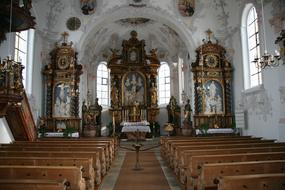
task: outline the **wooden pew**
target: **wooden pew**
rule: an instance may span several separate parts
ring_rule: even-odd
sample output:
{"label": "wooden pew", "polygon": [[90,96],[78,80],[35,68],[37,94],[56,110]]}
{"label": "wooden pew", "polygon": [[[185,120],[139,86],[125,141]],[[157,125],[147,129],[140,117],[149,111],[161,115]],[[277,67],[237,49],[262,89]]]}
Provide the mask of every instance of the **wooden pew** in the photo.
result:
{"label": "wooden pew", "polygon": [[107,149],[113,154],[114,154],[115,146],[112,142],[112,141],[107,140],[87,141],[88,140],[83,141],[67,140],[55,140],[45,141],[41,140],[39,141],[32,142],[26,141],[16,141],[12,143],[14,145],[19,144],[23,145],[23,144],[27,145],[28,144],[54,144],[77,145],[82,145],[80,146],[87,145],[103,145],[108,147]]}
{"label": "wooden pew", "polygon": [[225,176],[219,179],[218,188],[218,190],[281,190],[285,189],[285,173],[276,173],[274,174],[258,174],[250,175],[230,176]]}
{"label": "wooden pew", "polygon": [[276,147],[259,147],[241,148],[222,149],[214,149],[216,150],[210,149],[194,150],[183,152],[181,157],[179,161],[179,167],[182,174],[182,169],[188,169],[188,166],[190,166],[190,160],[192,156],[205,155],[224,154],[246,153],[250,153],[267,152],[280,152],[285,151],[285,146],[278,146]]}
{"label": "wooden pew", "polygon": [[68,139],[62,138],[42,138],[38,139],[37,143],[38,142],[53,141],[65,141],[72,142],[72,141],[79,142],[94,142],[103,141],[111,143],[114,147],[115,149],[113,150],[117,150],[117,149],[119,142],[118,138],[105,137],[101,137],[93,138],[83,137],[85,138]]}
{"label": "wooden pew", "polygon": [[23,165],[30,166],[73,166],[82,167],[82,175],[86,182],[86,189],[94,190],[94,183],[95,175],[93,167],[93,161],[92,157],[88,158],[77,158],[57,157],[0,157],[0,165],[20,165],[25,166]]}
{"label": "wooden pew", "polygon": [[175,151],[175,147],[180,146],[202,145],[219,144],[235,144],[252,143],[272,143],[276,140],[269,140],[251,139],[247,139],[229,140],[231,139],[222,140],[218,139],[220,140],[206,141],[200,141],[186,142],[178,143],[180,142],[175,142],[168,145],[166,152],[166,157],[170,157],[171,154],[172,156],[174,149]]}
{"label": "wooden pew", "polygon": [[191,156],[188,167],[187,167],[185,172],[185,176],[180,176],[182,183],[186,182],[186,185],[187,189],[193,189],[196,185],[197,187],[197,181],[198,177],[201,173],[201,169],[204,164],[215,163],[229,163],[238,162],[255,161],[259,161],[280,160],[284,160],[285,158],[285,151],[283,152],[270,152],[248,153],[241,153],[227,154],[205,155],[201,155]]}
{"label": "wooden pew", "polygon": [[83,137],[85,138],[74,139],[56,138],[41,138],[36,141],[37,142],[69,142],[88,143],[103,142],[107,143],[111,146],[114,151],[114,154],[117,151],[119,142],[117,138],[102,137],[96,138],[87,138]]}
{"label": "wooden pew", "polygon": [[105,152],[103,147],[87,147],[83,146],[75,147],[67,147],[62,145],[48,146],[40,146],[28,145],[30,146],[24,145],[19,145],[15,146],[5,146],[0,148],[0,150],[9,151],[7,150],[30,151],[69,151],[74,152],[78,151],[83,152],[81,151],[88,152],[98,152],[99,154],[101,166],[101,175],[104,176],[106,175],[109,164],[106,157],[105,156]]}
{"label": "wooden pew", "polygon": [[88,152],[80,151],[82,152],[76,151],[77,152],[63,151],[20,151],[22,152],[16,151],[6,151],[0,150],[0,157],[51,157],[51,158],[55,157],[59,157],[78,158],[90,158],[90,156],[93,160],[93,166],[95,173],[95,183],[97,186],[100,185],[102,177],[101,174],[101,166],[98,152]]}
{"label": "wooden pew", "polygon": [[193,146],[177,146],[172,156],[173,161],[172,165],[173,163],[174,170],[176,174],[179,172],[179,162],[178,164],[179,158],[184,154],[182,153],[187,152],[193,150],[212,149],[212,150],[221,149],[225,149],[244,148],[250,148],[259,147],[257,148],[264,147],[276,147],[285,146],[285,143],[250,143],[242,144],[236,143],[238,144],[213,144],[209,145]]}
{"label": "wooden pew", "polygon": [[62,180],[66,179],[70,184],[70,190],[84,190],[86,189],[85,182],[84,178],[82,178],[82,173],[81,171],[82,167],[60,166],[7,166],[3,165],[1,166],[0,167],[0,179],[43,179],[58,180]]}
{"label": "wooden pew", "polygon": [[[200,148],[196,149],[196,148],[192,150],[190,148],[189,151],[186,147],[186,150],[180,152],[180,155],[176,155],[178,156],[178,164],[182,164],[186,162],[187,162],[187,157],[194,151],[204,151],[208,149],[210,151],[214,151],[220,149],[232,149],[227,147],[223,148],[223,146],[219,146],[215,149],[216,148],[211,149],[211,147],[209,148],[207,148],[207,144],[203,144],[205,145],[199,145],[202,147],[199,149]],[[237,142],[229,143],[231,142],[220,143],[216,143],[218,144],[211,142],[213,143],[208,144],[208,145],[212,144],[221,145],[226,145],[238,144]],[[174,167],[174,157],[175,155],[171,156],[169,156],[171,160],[170,160],[171,162],[169,163],[172,168]],[[268,142],[249,142],[245,141],[247,142],[240,142],[243,143],[248,143],[246,144],[257,143],[265,144]],[[251,147],[249,144],[248,147],[244,148],[245,150],[249,147],[250,148],[259,148],[258,146],[256,147],[255,146]],[[267,145],[263,146],[259,146],[262,148],[263,147],[267,147],[272,145]],[[285,146],[282,144],[279,146],[277,144],[276,148],[277,147]],[[244,147],[238,147],[238,145],[237,146],[236,148],[238,148],[242,149]],[[275,147],[273,144],[272,147]],[[272,143],[274,142],[270,142],[268,143]],[[174,152],[173,154],[175,154]]]}
{"label": "wooden pew", "polygon": [[37,179],[0,179],[0,189],[5,190],[66,190],[69,185],[64,178],[64,180],[57,180]]}
{"label": "wooden pew", "polygon": [[[57,146],[59,145],[69,147],[76,147],[78,146],[83,147],[81,146],[92,147],[96,146],[98,147],[103,146],[107,146],[106,150],[109,150],[106,152],[106,156],[107,156],[109,161],[109,165],[111,165],[111,163],[114,159],[115,154],[114,145],[111,144],[111,141],[77,141],[71,140],[73,141],[63,140],[57,141],[53,140],[55,141],[38,141],[34,142],[22,141],[17,141],[10,145],[16,146],[20,144],[21,145],[25,145],[40,146],[47,145],[45,146],[52,145]],[[6,145],[1,145],[4,146]]]}
{"label": "wooden pew", "polygon": [[195,142],[199,141],[201,142],[218,141],[236,140],[251,139],[257,140],[261,140],[261,138],[260,137],[256,137],[242,136],[235,136],[230,138],[229,136],[220,136],[218,137],[199,137],[183,138],[171,138],[166,140],[165,138],[161,138],[165,140],[163,140],[159,141],[161,142],[162,152],[165,148],[166,150],[168,146],[173,143],[180,143]]}
{"label": "wooden pew", "polygon": [[166,136],[162,136],[161,138],[160,136],[160,144],[162,145],[166,143],[166,142],[173,141],[181,141],[181,140],[183,141],[195,139],[205,140],[209,139],[222,138],[227,138],[231,139],[240,138],[252,138],[252,136],[216,136],[206,137],[208,136],[202,137],[201,136],[195,137],[179,136],[169,136],[171,137]]}
{"label": "wooden pew", "polygon": [[272,161],[252,161],[244,162],[224,163],[202,164],[201,172],[198,177],[197,189],[200,190],[206,190],[204,189],[210,188],[217,187],[215,180],[223,176],[227,176],[255,174],[276,173],[284,173],[285,171],[285,160],[276,160]]}

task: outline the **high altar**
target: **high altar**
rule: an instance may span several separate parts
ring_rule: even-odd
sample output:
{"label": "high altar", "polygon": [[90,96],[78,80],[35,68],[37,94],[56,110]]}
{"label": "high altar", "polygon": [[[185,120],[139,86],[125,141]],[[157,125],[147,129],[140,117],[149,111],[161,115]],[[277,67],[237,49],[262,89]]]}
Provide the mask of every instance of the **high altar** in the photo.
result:
{"label": "high altar", "polygon": [[120,54],[117,49],[112,49],[112,55],[108,63],[108,68],[110,69],[111,83],[111,108],[109,111],[113,118],[113,123],[118,128],[122,122],[134,122],[147,121],[151,123],[155,121],[155,119],[159,112],[159,109],[157,103],[157,73],[160,63],[156,54],[156,49],[151,49],[150,54],[146,54],[145,49],[145,40],[137,40],[137,32],[132,30],[130,39],[122,41],[122,50]]}

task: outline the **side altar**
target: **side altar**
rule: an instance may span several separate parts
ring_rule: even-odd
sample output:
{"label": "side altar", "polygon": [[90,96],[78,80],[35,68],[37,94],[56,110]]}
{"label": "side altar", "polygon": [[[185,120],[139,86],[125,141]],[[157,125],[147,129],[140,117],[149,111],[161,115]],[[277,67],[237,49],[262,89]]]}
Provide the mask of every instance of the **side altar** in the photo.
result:
{"label": "side altar", "polygon": [[44,106],[45,112],[43,115],[42,119],[44,123],[43,125],[47,128],[47,132],[61,132],[67,129],[76,132],[80,132],[80,125],[81,119],[79,116],[79,88],[80,76],[82,73],[82,67],[77,61],[77,52],[74,50],[72,42],[68,43],[67,40],[68,33],[64,32],[63,34],[63,41],[61,45],[56,44],[54,49],[50,53],[51,60],[44,68],[42,72],[44,80],[45,86],[44,84],[45,102]]}
{"label": "side altar", "polygon": [[149,54],[146,53],[145,48],[145,41],[137,39],[137,31],[131,31],[129,40],[123,40],[121,54],[120,50],[112,49],[112,54],[107,65],[110,70],[111,81],[111,107],[109,111],[113,118],[113,123],[116,127],[116,132],[121,132],[121,122],[138,122],[146,120],[151,123],[154,122],[159,112],[159,109],[157,103],[157,81],[158,69],[160,66],[160,62],[156,54],[156,49],[152,49]]}
{"label": "side altar", "polygon": [[207,30],[208,38],[201,46],[196,49],[196,61],[192,63],[192,69],[194,84],[194,124],[195,128],[231,128],[233,124],[232,101],[232,72],[233,70],[231,64],[226,59],[226,50],[222,46],[217,43],[213,43],[211,40],[212,31]]}

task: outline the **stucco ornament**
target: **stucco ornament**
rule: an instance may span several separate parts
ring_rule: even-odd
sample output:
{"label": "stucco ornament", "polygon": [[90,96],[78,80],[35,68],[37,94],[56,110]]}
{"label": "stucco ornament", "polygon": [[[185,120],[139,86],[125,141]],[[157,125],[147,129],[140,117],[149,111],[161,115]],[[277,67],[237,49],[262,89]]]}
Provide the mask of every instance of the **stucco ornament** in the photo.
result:
{"label": "stucco ornament", "polygon": [[283,86],[279,88],[280,96],[280,102],[283,104],[285,104],[285,86]]}
{"label": "stucco ornament", "polygon": [[271,103],[273,100],[272,98],[268,96],[268,92],[262,87],[260,89],[250,92],[243,92],[242,95],[242,99],[241,104],[245,112],[246,111],[247,111],[249,115],[255,114],[265,121],[267,121],[267,117],[268,117],[272,116],[273,112],[272,114],[273,109]]}

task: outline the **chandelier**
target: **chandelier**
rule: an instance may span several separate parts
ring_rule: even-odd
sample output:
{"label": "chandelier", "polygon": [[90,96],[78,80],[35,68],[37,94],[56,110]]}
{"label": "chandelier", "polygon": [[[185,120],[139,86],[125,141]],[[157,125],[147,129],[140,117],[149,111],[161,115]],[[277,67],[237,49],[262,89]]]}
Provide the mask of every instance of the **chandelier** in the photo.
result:
{"label": "chandelier", "polygon": [[277,50],[276,53],[276,55],[271,55],[273,54],[268,53],[267,49],[266,40],[266,33],[265,26],[264,13],[263,0],[261,0],[262,16],[263,33],[264,41],[264,49],[265,47],[264,53],[261,57],[257,57],[257,55],[252,62],[255,63],[256,67],[262,69],[264,69],[268,67],[275,67],[279,66],[279,61],[281,58],[280,54]]}

